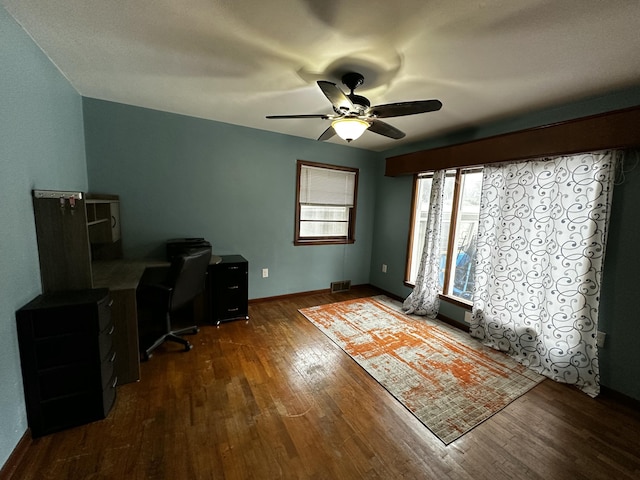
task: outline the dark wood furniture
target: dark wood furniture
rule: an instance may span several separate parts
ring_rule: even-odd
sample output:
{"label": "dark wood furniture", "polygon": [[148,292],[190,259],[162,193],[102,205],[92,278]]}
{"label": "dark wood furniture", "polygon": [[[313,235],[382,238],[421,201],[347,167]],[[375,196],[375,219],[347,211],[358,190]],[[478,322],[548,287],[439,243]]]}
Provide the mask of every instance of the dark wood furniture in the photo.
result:
{"label": "dark wood furniture", "polygon": [[[42,289],[44,293],[66,290],[101,288],[110,288],[113,303],[112,316],[116,327],[113,339],[118,358],[116,367],[119,385],[139,380],[138,337],[136,318],[135,289],[147,263],[128,264],[123,268],[114,268],[108,261],[116,261],[122,257],[119,197],[115,195],[89,194],[81,192],[46,190],[33,190],[34,212],[41,273]],[[127,288],[133,288],[133,294]]]}
{"label": "dark wood furniture", "polygon": [[640,121],[640,106],[633,107],[512,132],[471,141],[403,154],[386,159],[385,175],[395,177],[442,169],[482,165],[490,163],[521,160],[549,156],[565,155],[616,148],[620,149],[640,146],[640,129],[636,128]]}
{"label": "dark wood furniture", "polygon": [[119,211],[119,201],[116,195],[93,195],[80,192],[45,190],[33,190],[33,196],[35,221],[43,292],[93,288],[92,275],[92,260],[121,258],[122,254],[121,247]]}
{"label": "dark wood furniture", "polygon": [[[116,328],[114,341],[118,357],[116,366],[119,385],[138,381],[140,377],[140,366],[138,316],[138,308],[136,294],[137,288],[144,273],[147,268],[168,266],[169,262],[162,260],[145,259],[137,260],[121,260],[94,261],[92,265],[93,284],[95,288],[108,288],[113,302],[112,309],[112,317]],[[204,298],[197,306],[205,313],[198,312],[197,316],[211,317],[207,314],[209,302]],[[221,261],[221,257],[212,254],[209,267],[209,278],[213,265]],[[210,292],[211,285],[207,285],[206,291]]]}
{"label": "dark wood furniture", "polygon": [[117,354],[116,371],[119,385],[138,381],[140,379],[138,319],[137,314],[136,289],[140,279],[150,262],[146,261],[122,260],[92,262],[93,283],[95,288],[108,288],[113,302],[111,310],[112,318],[115,326],[114,343]]}
{"label": "dark wood furniture", "polygon": [[248,319],[248,261],[240,255],[223,255],[220,262],[210,267],[212,321],[217,324],[221,322],[242,319]]}
{"label": "dark wood furniture", "polygon": [[108,289],[91,289],[89,290],[59,291],[40,295],[16,312],[17,327],[28,421],[31,433],[35,437],[105,418],[115,402],[117,379],[115,373],[116,354],[113,343],[113,334],[115,330],[110,311],[111,304]]}

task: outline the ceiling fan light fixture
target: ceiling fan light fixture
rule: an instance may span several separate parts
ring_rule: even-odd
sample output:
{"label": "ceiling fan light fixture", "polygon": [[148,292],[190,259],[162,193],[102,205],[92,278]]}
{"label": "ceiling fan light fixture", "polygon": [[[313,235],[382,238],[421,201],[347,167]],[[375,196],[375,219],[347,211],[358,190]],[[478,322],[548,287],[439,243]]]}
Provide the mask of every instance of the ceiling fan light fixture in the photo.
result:
{"label": "ceiling fan light fixture", "polygon": [[331,124],[337,135],[345,141],[350,142],[359,138],[370,125],[367,121],[358,118],[350,117],[346,117],[344,118],[336,119]]}

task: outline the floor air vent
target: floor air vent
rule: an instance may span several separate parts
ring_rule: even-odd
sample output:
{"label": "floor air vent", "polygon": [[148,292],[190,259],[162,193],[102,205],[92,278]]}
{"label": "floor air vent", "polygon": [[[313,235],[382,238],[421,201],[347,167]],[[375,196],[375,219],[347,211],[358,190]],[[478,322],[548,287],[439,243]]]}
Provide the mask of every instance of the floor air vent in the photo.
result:
{"label": "floor air vent", "polygon": [[347,280],[343,281],[331,282],[330,287],[331,289],[331,293],[335,293],[348,291],[350,290],[351,282],[350,280]]}

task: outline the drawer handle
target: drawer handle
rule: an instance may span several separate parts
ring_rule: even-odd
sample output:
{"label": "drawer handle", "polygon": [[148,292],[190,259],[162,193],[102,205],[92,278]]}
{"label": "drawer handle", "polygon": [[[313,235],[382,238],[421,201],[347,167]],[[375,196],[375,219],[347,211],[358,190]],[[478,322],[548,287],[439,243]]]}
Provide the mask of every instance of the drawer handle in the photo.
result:
{"label": "drawer handle", "polygon": [[229,286],[228,289],[231,290],[239,289],[239,286],[237,285],[233,285],[235,286]]}
{"label": "drawer handle", "polygon": [[236,308],[232,308],[226,310],[229,312],[236,312],[240,309],[237,307]]}
{"label": "drawer handle", "polygon": [[239,266],[229,266],[228,269],[231,270],[238,270],[239,268]]}
{"label": "drawer handle", "polygon": [[107,334],[108,336],[112,335],[115,329],[115,325],[113,324],[110,329],[108,333]]}
{"label": "drawer handle", "polygon": [[114,351],[110,359],[109,360],[110,363],[113,363],[115,360],[117,352]]}

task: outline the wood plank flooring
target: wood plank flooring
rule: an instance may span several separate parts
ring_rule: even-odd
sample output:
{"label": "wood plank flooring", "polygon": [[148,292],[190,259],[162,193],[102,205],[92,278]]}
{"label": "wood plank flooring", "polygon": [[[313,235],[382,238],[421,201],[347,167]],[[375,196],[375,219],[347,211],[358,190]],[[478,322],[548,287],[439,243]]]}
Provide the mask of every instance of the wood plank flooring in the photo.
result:
{"label": "wood plank flooring", "polygon": [[570,387],[547,380],[450,445],[445,446],[383,388],[296,310],[305,307],[377,293],[374,289],[357,288],[345,293],[297,296],[250,304],[250,320],[205,327],[191,339],[195,349],[185,354],[172,344],[158,349],[150,361],[142,365],[140,382],[119,387],[116,405],[106,420],[33,440],[12,479],[448,479],[640,479],[640,413],[632,407],[605,396],[595,400]]}

